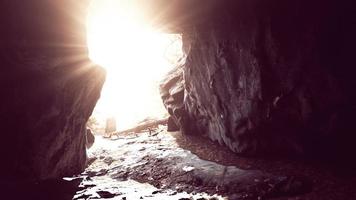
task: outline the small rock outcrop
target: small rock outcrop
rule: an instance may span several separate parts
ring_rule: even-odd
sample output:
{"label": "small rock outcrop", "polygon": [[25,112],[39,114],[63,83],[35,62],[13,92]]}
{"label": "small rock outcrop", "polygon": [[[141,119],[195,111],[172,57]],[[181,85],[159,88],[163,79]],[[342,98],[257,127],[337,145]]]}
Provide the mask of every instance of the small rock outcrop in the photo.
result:
{"label": "small rock outcrop", "polygon": [[184,65],[178,65],[172,70],[171,70],[161,82],[160,85],[160,94],[164,104],[170,116],[167,123],[168,127],[168,131],[177,131],[180,129],[179,127],[183,126],[185,117],[185,111],[183,102],[184,98],[184,90],[183,69]]}
{"label": "small rock outcrop", "polygon": [[87,128],[86,133],[86,147],[87,149],[91,148],[95,141],[95,137],[92,131],[90,130],[92,129]]}

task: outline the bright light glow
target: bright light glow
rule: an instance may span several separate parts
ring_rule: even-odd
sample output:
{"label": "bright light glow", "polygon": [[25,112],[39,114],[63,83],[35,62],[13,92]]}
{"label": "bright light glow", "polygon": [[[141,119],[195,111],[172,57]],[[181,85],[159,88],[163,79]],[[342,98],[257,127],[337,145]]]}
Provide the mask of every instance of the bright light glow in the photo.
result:
{"label": "bright light glow", "polygon": [[149,27],[147,22],[139,21],[140,17],[138,12],[130,5],[130,1],[114,0],[93,0],[90,5],[87,20],[87,38],[89,51],[89,55],[92,61],[106,68],[107,74],[107,78],[102,91],[100,99],[94,111],[94,115],[98,118],[104,119],[111,116],[116,117],[117,129],[123,129],[128,128],[146,117],[161,117],[166,113],[159,95],[158,87],[158,83],[168,71],[172,68],[172,64],[167,57],[174,57],[178,55],[181,44],[176,35],[170,35],[156,32]]}

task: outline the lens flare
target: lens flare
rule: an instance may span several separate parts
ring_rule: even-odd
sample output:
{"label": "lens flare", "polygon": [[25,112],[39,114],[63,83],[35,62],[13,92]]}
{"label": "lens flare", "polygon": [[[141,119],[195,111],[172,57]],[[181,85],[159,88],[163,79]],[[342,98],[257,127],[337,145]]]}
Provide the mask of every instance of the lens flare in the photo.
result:
{"label": "lens flare", "polygon": [[[115,0],[93,0],[90,5],[87,20],[87,40],[89,51],[89,56],[92,61],[104,67],[107,72],[107,79],[104,85],[100,99],[94,111],[93,115],[101,121],[109,117],[115,116],[118,130],[128,128],[144,118],[151,117],[158,117],[162,116],[166,113],[159,95],[158,86],[159,80],[173,67],[171,61],[172,57],[177,57],[177,52],[181,49],[181,45],[177,35],[172,35],[156,32],[149,27],[147,22],[141,20],[138,12],[125,1]],[[172,54],[167,55],[167,52],[176,52]],[[173,51],[168,49],[170,48],[176,49]]]}

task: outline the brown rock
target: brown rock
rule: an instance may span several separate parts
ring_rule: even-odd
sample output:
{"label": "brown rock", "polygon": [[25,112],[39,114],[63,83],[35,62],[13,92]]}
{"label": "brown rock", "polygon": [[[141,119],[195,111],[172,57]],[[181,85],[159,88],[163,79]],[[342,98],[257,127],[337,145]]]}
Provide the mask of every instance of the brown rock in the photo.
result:
{"label": "brown rock", "polygon": [[102,68],[93,64],[88,58],[86,44],[85,27],[84,27],[86,3],[67,0],[56,2],[42,0],[28,1],[0,1],[0,36],[1,40],[0,51],[0,89],[2,98],[0,100],[0,117],[2,133],[0,143],[0,151],[2,155],[2,165],[0,165],[0,176],[2,180],[11,179],[45,179],[58,178],[79,173],[84,169],[86,158],[85,139],[86,123],[100,95],[100,91],[105,78],[105,73]]}
{"label": "brown rock", "polygon": [[92,132],[90,128],[89,130],[87,127],[86,134],[86,148],[89,149],[93,145],[95,141],[95,137]]}

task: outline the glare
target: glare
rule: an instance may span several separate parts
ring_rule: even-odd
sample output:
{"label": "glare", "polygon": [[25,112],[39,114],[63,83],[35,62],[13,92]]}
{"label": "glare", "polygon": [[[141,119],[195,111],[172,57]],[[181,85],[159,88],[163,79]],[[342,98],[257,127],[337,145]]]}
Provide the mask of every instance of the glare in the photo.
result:
{"label": "glare", "polygon": [[158,84],[162,78],[173,66],[169,58],[176,57],[181,45],[176,36],[157,32],[151,29],[148,22],[142,19],[137,10],[128,3],[131,1],[113,0],[93,0],[90,5],[88,12],[87,23],[87,37],[89,52],[89,56],[92,61],[104,67],[107,72],[107,78],[102,91],[100,99],[94,111],[94,115],[102,119],[112,116],[116,118],[118,130],[128,128],[146,117],[161,117],[166,113],[159,95]]}

